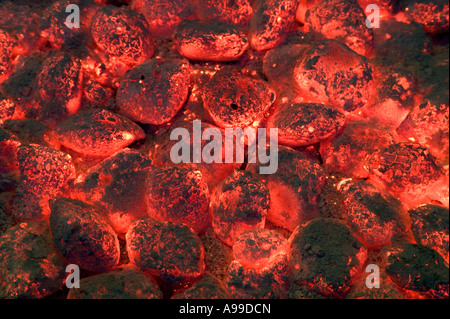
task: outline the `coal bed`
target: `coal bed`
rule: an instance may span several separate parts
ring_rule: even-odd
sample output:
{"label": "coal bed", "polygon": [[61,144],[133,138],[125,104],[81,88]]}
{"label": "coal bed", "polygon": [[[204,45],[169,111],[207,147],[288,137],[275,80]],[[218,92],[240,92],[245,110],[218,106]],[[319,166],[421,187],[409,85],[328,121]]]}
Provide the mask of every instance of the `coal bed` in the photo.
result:
{"label": "coal bed", "polygon": [[449,299],[449,3],[443,0],[0,0],[0,299]]}

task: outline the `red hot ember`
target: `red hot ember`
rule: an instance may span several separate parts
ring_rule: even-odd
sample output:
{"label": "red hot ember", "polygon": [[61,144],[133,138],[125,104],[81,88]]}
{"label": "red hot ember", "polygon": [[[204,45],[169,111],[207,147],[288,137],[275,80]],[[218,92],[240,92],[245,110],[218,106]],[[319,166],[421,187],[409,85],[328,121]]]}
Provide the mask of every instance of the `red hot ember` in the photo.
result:
{"label": "red hot ember", "polygon": [[292,231],[299,225],[318,216],[319,212],[318,203],[319,197],[323,190],[327,182],[327,177],[325,172],[318,163],[306,158],[300,153],[296,152],[292,149],[285,147],[279,147],[279,164],[278,171],[274,174],[267,176],[266,181],[269,190],[271,203],[267,218],[271,222],[276,225]]}
{"label": "red hot ember", "polygon": [[12,118],[14,114],[16,108],[16,104],[13,100],[6,98],[0,92],[0,124],[3,124],[4,121]]}
{"label": "red hot ember", "polygon": [[128,254],[130,261],[147,274],[160,277],[165,282],[170,285],[179,287],[195,280],[201,276],[205,271],[204,250],[200,238],[191,230],[187,226],[166,222],[160,222],[148,217],[140,217],[132,223],[126,235],[127,247]]}
{"label": "red hot ember", "polygon": [[272,261],[272,259],[281,254],[284,254],[286,249],[286,239],[279,233],[273,230],[263,229],[256,229],[243,232],[233,244],[233,257],[245,267],[262,268]]}
{"label": "red hot ember", "polygon": [[203,105],[218,126],[223,127],[245,127],[250,125],[254,122],[262,119],[265,113],[275,100],[275,92],[269,87],[267,83],[261,80],[242,75],[239,71],[224,68],[216,73],[208,83],[203,87],[202,94]]}
{"label": "red hot ember", "polygon": [[448,32],[449,26],[449,5],[448,1],[442,0],[423,0],[419,1],[415,0],[405,0],[400,2],[400,6],[408,21],[416,22],[421,24],[427,33],[443,33]]}
{"label": "red hot ember", "polygon": [[8,172],[18,170],[17,158],[17,154],[18,150],[21,145],[21,143],[19,139],[13,135],[6,131],[0,127],[0,172]]}
{"label": "red hot ember", "polygon": [[182,20],[190,15],[190,5],[189,1],[181,0],[132,0],[130,4],[131,8],[142,14],[146,19],[148,23],[150,32],[155,36],[170,36],[175,28]]}
{"label": "red hot ember", "polygon": [[51,209],[50,222],[50,226],[55,244],[69,263],[78,265],[80,268],[94,272],[102,272],[111,270],[118,264],[120,252],[119,243],[116,233],[108,223],[102,211],[98,211],[93,207],[83,202],[66,198],[59,198],[50,202]]}
{"label": "red hot ember", "polygon": [[155,219],[165,221],[181,223],[185,224],[197,232],[202,232],[210,225],[209,208],[210,203],[209,189],[200,171],[185,168],[171,167],[165,167],[163,168],[156,168],[151,171],[147,180],[146,191],[149,215]]}
{"label": "red hot ember", "polygon": [[286,298],[289,281],[289,271],[287,254],[285,253],[287,240],[275,231],[264,229],[257,229],[242,233],[238,238],[233,246],[233,252],[235,260],[231,262],[228,273],[227,286],[230,292],[232,298],[241,299],[257,298],[261,299]]}
{"label": "red hot ember", "polygon": [[384,149],[376,156],[371,165],[371,178],[382,183],[394,194],[404,201],[405,205],[415,205],[432,200],[442,201],[445,196],[445,188],[448,188],[448,183],[441,167],[436,160],[428,151],[417,144],[405,143],[399,143],[390,145]]}
{"label": "red hot ember", "polygon": [[380,72],[375,72],[373,81],[377,82],[376,88],[377,92],[371,96],[367,105],[363,110],[363,115],[368,119],[375,119],[379,123],[395,129],[399,127],[410,113],[414,104],[415,82],[411,72],[401,68],[387,68]]}
{"label": "red hot ember", "polygon": [[224,0],[220,1],[212,0],[193,0],[197,16],[203,20],[218,21],[237,26],[245,27],[251,19],[253,11],[251,0]]}
{"label": "red hot ember", "polygon": [[344,130],[335,136],[321,142],[320,145],[320,151],[325,167],[332,172],[339,173],[358,178],[367,178],[369,175],[369,165],[374,155],[379,153],[385,147],[387,147],[396,140],[396,134],[387,129],[382,126],[372,123],[364,121],[354,121],[346,125]]}
{"label": "red hot ember", "polygon": [[311,100],[328,104],[334,105],[346,112],[353,112],[365,106],[369,99],[372,89],[373,72],[372,67],[365,57],[357,54],[341,42],[333,40],[324,40],[311,47],[299,60],[294,71],[294,79],[299,88]]}
{"label": "red hot ember", "polygon": [[222,62],[238,60],[248,48],[248,41],[243,31],[236,27],[222,22],[212,22],[197,20],[184,20],[177,27],[173,35],[173,39],[176,45],[178,52],[185,57],[191,60],[214,61],[218,61]]}
{"label": "red hot ember", "polygon": [[256,228],[264,228],[266,217],[270,206],[270,198],[269,191],[259,178],[248,171],[240,171],[236,170],[233,174],[226,178],[224,182],[218,186],[212,199],[212,226],[216,235],[225,243],[230,246],[232,245],[239,235],[245,231]]}
{"label": "red hot ember", "polygon": [[153,41],[148,34],[148,23],[142,15],[126,8],[122,8],[107,6],[97,11],[92,21],[91,28],[92,36],[99,48],[106,52],[109,55],[116,58],[125,64],[132,65],[144,62],[153,56],[155,49]]}
{"label": "red hot ember", "polygon": [[306,24],[312,30],[327,38],[339,40],[345,43],[351,49],[357,53],[363,55],[367,55],[372,48],[372,30],[366,27],[366,16],[363,10],[356,1],[334,0],[326,0],[318,2],[306,12]]}
{"label": "red hot ember", "polygon": [[411,220],[411,228],[415,239],[418,244],[430,247],[439,252],[446,262],[448,263],[449,259],[449,209],[441,206],[430,204],[425,204],[410,210],[409,213]]}
{"label": "red hot ember", "polygon": [[334,135],[344,127],[345,121],[345,115],[339,111],[330,106],[326,105],[311,103],[286,103],[278,108],[268,122],[268,127],[273,128],[278,128],[279,139],[279,143],[293,147],[313,145],[322,141]]}
{"label": "red hot ember", "polygon": [[0,84],[10,70],[11,64],[11,59],[12,51],[15,42],[12,36],[7,32],[1,29],[0,30]]}
{"label": "red hot ember", "polygon": [[107,209],[107,217],[111,225],[117,233],[122,234],[126,233],[130,224],[134,218],[147,215],[148,209],[145,187],[147,178],[152,167],[152,163],[139,151],[126,148],[117,152],[94,167],[90,168],[86,173],[78,176],[73,192],[75,197],[100,207],[103,206]]}
{"label": "red hot ember", "polygon": [[169,122],[177,113],[186,101],[188,96],[190,79],[189,68],[189,62],[186,60],[168,60],[156,58],[139,65],[128,71],[125,75],[120,84],[117,94],[117,112],[135,121],[147,124],[152,124],[159,125]]}
{"label": "red hot ember", "polygon": [[145,138],[145,133],[139,126],[127,118],[103,109],[94,109],[89,111],[76,114],[59,123],[54,129],[52,133],[57,142],[70,149],[87,156],[102,157],[108,156],[138,140]]}
{"label": "red hot ember", "polygon": [[38,119],[53,125],[69,115],[77,113],[80,107],[82,91],[82,85],[83,73],[81,63],[78,59],[66,53],[52,55],[43,63],[41,71],[37,77],[37,83],[38,89],[36,93],[37,103],[41,108],[36,110]]}
{"label": "red hot ember", "polygon": [[254,12],[250,22],[249,39],[251,47],[255,50],[259,51],[272,49],[280,44],[284,39],[285,34],[294,26],[295,18],[295,14],[297,7],[297,0],[256,0],[254,4]]}
{"label": "red hot ember", "polygon": [[75,169],[70,156],[62,152],[46,147],[32,144],[20,146],[17,153],[17,159],[19,164],[20,176],[16,196],[11,209],[16,219],[21,220],[26,220],[39,219],[50,214],[49,199],[67,194],[69,188],[76,177]]}
{"label": "red hot ember", "polygon": [[421,103],[416,104],[402,124],[397,129],[398,133],[405,139],[409,141],[413,141],[428,149],[432,155],[442,162],[448,162],[449,154],[449,93],[434,90],[425,96]]}
{"label": "red hot ember", "polygon": [[339,188],[345,196],[344,202],[346,207],[347,217],[347,222],[352,233],[369,248],[377,248],[390,245],[392,237],[405,231],[405,217],[405,213],[399,200],[389,194],[385,194],[374,186],[362,180],[360,181],[348,181],[340,183]]}

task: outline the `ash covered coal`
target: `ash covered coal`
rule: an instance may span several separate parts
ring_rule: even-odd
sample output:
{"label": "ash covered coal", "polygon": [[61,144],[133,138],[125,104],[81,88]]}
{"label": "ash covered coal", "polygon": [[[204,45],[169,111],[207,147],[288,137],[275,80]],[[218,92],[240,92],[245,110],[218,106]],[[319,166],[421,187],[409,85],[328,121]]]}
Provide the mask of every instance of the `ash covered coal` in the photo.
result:
{"label": "ash covered coal", "polygon": [[[448,298],[449,222],[449,70],[448,3],[442,0],[163,0],[0,0],[0,298],[155,299],[396,298]],[[72,289],[66,268],[71,263],[79,267],[80,288]],[[368,269],[378,269],[380,288],[368,281]],[[260,169],[276,162],[273,174],[262,174]],[[77,13],[65,10],[71,4],[79,8],[79,29]],[[229,131],[234,130],[233,145],[225,143]],[[250,156],[256,144],[258,148],[258,163]],[[251,130],[258,132],[258,143],[252,143]],[[189,161],[181,160],[184,150],[189,150]]]}

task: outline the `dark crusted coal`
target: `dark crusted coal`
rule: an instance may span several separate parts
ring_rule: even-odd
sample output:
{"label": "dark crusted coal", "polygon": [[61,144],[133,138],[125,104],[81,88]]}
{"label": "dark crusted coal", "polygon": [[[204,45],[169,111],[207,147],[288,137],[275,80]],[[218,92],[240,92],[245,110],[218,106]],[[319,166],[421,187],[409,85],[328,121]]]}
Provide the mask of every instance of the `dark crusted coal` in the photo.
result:
{"label": "dark crusted coal", "polygon": [[50,226],[55,244],[68,261],[86,270],[96,272],[102,272],[114,269],[119,261],[120,248],[118,239],[116,234],[102,213],[91,206],[83,202],[66,198],[59,198],[50,202],[51,209]]}
{"label": "dark crusted coal", "polygon": [[449,257],[449,209],[438,205],[426,204],[410,210],[409,213],[411,220],[411,228],[415,239],[418,244],[431,247],[440,253],[448,263]]}
{"label": "dark crusted coal", "polygon": [[0,298],[43,298],[57,291],[63,284],[65,276],[65,264],[58,254],[51,237],[48,221],[43,220],[35,222],[18,224],[11,228],[0,237],[0,258],[2,261],[0,264]]}
{"label": "dark crusted coal", "polygon": [[412,244],[405,244],[398,247],[394,247],[387,252],[386,270],[392,280],[399,286],[406,289],[424,293],[431,297],[449,298],[449,270],[445,263],[444,259],[433,249],[423,246]]}
{"label": "dark crusted coal", "polygon": [[290,266],[293,276],[293,281],[300,285],[304,285],[310,290],[327,296],[342,297],[348,290],[354,277],[361,271],[366,259],[367,250],[356,238],[352,236],[349,230],[345,224],[335,220],[329,219],[316,219],[296,231],[291,239],[291,253]]}
{"label": "dark crusted coal", "polygon": [[184,225],[167,222],[160,222],[148,217],[141,217],[134,220],[129,229],[126,236],[128,255],[132,263],[139,267],[139,269],[148,274],[160,277],[164,282],[171,286],[180,287],[194,281],[205,273],[204,249],[200,239],[191,229]]}
{"label": "dark crusted coal", "polygon": [[67,299],[161,299],[163,294],[155,280],[134,269],[118,269],[113,271],[85,278],[80,281],[80,288],[70,290]]}

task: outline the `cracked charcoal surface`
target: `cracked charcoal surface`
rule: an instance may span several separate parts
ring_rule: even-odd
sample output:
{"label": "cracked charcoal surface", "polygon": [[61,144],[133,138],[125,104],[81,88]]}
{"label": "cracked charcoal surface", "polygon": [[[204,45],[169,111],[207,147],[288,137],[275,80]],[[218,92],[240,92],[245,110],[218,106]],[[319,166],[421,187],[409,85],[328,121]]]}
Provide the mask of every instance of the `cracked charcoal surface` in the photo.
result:
{"label": "cracked charcoal surface", "polygon": [[28,220],[39,219],[50,214],[50,210],[48,202],[51,198],[64,195],[72,184],[76,176],[75,167],[74,167],[70,156],[62,152],[46,147],[32,144],[20,146],[17,153],[17,157],[19,165],[20,176],[15,198],[11,210],[15,219],[20,220]]}
{"label": "cracked charcoal surface", "polygon": [[142,271],[150,275],[158,276],[166,283],[172,286],[177,287],[187,284],[202,276],[205,271],[204,250],[200,238],[186,226],[167,222],[160,222],[148,217],[141,217],[134,220],[129,229],[126,236],[128,253],[131,262],[135,264]]}
{"label": "cracked charcoal surface", "polygon": [[[368,5],[373,4],[375,4],[379,7],[381,16],[385,17],[389,17],[394,14],[397,13],[399,5],[400,0],[375,0],[377,1],[371,0],[357,0],[358,4],[362,7],[360,8],[366,9]],[[370,12],[366,12],[366,16],[370,14]]]}
{"label": "cracked charcoal surface", "polygon": [[163,294],[155,280],[134,269],[120,269],[109,272],[85,278],[80,281],[80,288],[69,290],[68,299],[162,299]]}
{"label": "cracked charcoal surface", "polygon": [[[82,29],[74,28],[76,29],[68,29],[65,24],[67,17],[65,9],[71,2],[68,0],[58,0],[48,5],[44,10],[42,15],[39,20],[39,25],[41,30],[40,35],[51,43],[54,47],[70,47],[70,44],[76,43],[82,41]],[[99,9],[96,7],[92,7],[93,10]],[[87,3],[84,3],[84,7]],[[82,24],[80,20],[80,25]]]}
{"label": "cracked charcoal surface", "polygon": [[449,294],[449,270],[445,263],[443,258],[433,249],[423,246],[412,244],[405,244],[398,247],[394,247],[386,251],[386,270],[390,278],[399,286],[405,289],[419,292],[437,298],[448,298]]}
{"label": "cracked charcoal surface", "polygon": [[118,264],[120,251],[117,235],[107,221],[102,212],[83,202],[66,198],[59,198],[50,202],[51,209],[50,226],[55,244],[69,263],[78,265],[80,268],[94,272],[102,272],[111,270]]}
{"label": "cracked charcoal surface", "polygon": [[248,47],[248,40],[243,31],[238,28],[225,23],[216,21],[212,22],[197,20],[183,20],[177,27],[173,35],[173,39],[176,45],[178,52],[185,57],[191,60],[214,61],[224,62],[237,60],[241,57]]}
{"label": "cracked charcoal surface", "polygon": [[200,172],[196,170],[186,169],[175,167],[168,167],[164,168],[156,168],[149,174],[146,185],[146,192],[148,207],[148,214],[155,219],[159,220],[185,224],[198,233],[202,233],[210,224],[209,208],[210,204],[209,188]]}
{"label": "cracked charcoal surface", "polygon": [[294,71],[294,78],[300,90],[315,102],[330,103],[345,112],[353,112],[365,106],[368,101],[373,89],[373,68],[366,58],[354,52],[343,43],[335,40],[328,39],[319,42],[306,51],[304,55],[298,62]]}
{"label": "cracked charcoal surface", "polygon": [[340,187],[345,196],[344,202],[346,206],[347,215],[347,222],[352,233],[369,248],[376,248],[382,246],[387,246],[391,244],[391,238],[399,232],[405,231],[405,225],[402,225],[402,220],[405,224],[405,218],[402,211],[402,205],[400,201],[394,197],[388,194],[384,194],[383,192],[372,185],[364,181],[351,181]]}
{"label": "cracked charcoal surface", "polygon": [[250,44],[253,49],[259,51],[272,49],[280,44],[288,31],[289,31],[293,28],[295,21],[295,15],[297,7],[297,0],[257,0],[254,4],[254,10],[252,18],[250,22],[249,37]]}
{"label": "cracked charcoal surface", "polygon": [[263,229],[254,229],[241,234],[233,245],[233,253],[235,260],[230,263],[228,274],[227,285],[232,297],[237,299],[248,298],[261,298],[268,299],[277,298],[285,298],[287,293],[290,277],[288,262],[288,256],[286,253],[286,239],[279,233],[273,230]]}
{"label": "cracked charcoal surface", "polygon": [[0,298],[16,299],[19,298],[43,298],[57,291],[63,284],[65,276],[65,265],[53,244],[48,223],[48,221],[37,221],[35,222],[18,224],[4,232],[0,238],[0,257],[2,261],[0,264]]}
{"label": "cracked charcoal surface", "polygon": [[2,93],[0,91],[0,124],[2,124],[7,120],[12,118],[14,114],[16,107],[16,103],[11,99],[4,97]]}
{"label": "cracked charcoal surface", "polygon": [[[225,148],[226,150],[224,130],[212,124],[202,122],[201,124],[202,130],[211,129],[222,134],[222,154],[221,161],[209,163],[205,162],[195,163],[185,163],[181,162],[177,165],[185,168],[199,170],[202,174],[203,178],[210,188],[211,189],[221,182],[235,170],[240,167],[243,163],[225,163]],[[149,153],[156,165],[165,166],[169,166],[173,164],[171,157],[172,148],[180,142],[177,140],[170,140],[171,129],[166,129],[157,131],[161,135],[153,141]],[[174,121],[172,125],[175,127],[186,129],[192,137],[194,130],[190,116],[192,114],[188,113],[189,114],[183,114],[183,117]],[[202,155],[203,150],[210,141],[204,140],[201,141],[201,149],[194,148],[194,139],[191,137],[189,147],[191,156]]]}
{"label": "cracked charcoal surface", "polygon": [[195,11],[198,17],[203,20],[220,21],[232,25],[236,25],[241,27],[245,27],[251,19],[253,12],[252,4],[250,0],[226,0],[218,2],[215,0],[193,0]]}
{"label": "cracked charcoal surface", "polygon": [[94,102],[101,103],[110,98],[111,98],[112,94],[112,93],[111,89],[103,87],[99,82],[93,80],[89,80],[86,84],[85,88],[84,89],[85,96],[90,100]]}
{"label": "cracked charcoal surface", "polygon": [[245,127],[260,119],[276,99],[275,93],[266,82],[248,77],[229,69],[224,68],[216,73],[208,83],[204,87],[201,93],[204,107],[209,113],[217,125],[221,127]]}
{"label": "cracked charcoal surface", "polygon": [[355,121],[347,124],[341,132],[335,136],[320,143],[320,151],[324,164],[325,168],[334,173],[339,173],[351,176],[357,178],[367,178],[369,175],[369,166],[373,156],[380,153],[384,147],[387,147],[396,141],[396,134],[386,129],[382,126],[372,123],[364,121]]}
{"label": "cracked charcoal surface", "polygon": [[306,21],[306,25],[310,27],[313,31],[318,33],[327,38],[334,39],[344,42],[348,47],[357,53],[363,55],[367,55],[372,48],[372,29],[366,28],[366,16],[363,10],[356,1],[332,0],[325,0],[317,3],[308,10],[305,17]]}
{"label": "cracked charcoal surface", "polygon": [[411,219],[411,228],[415,239],[418,244],[430,247],[439,252],[444,259],[448,264],[449,258],[449,211],[446,207],[430,204],[425,205],[409,210],[409,214]]}
{"label": "cracked charcoal surface", "polygon": [[232,246],[233,242],[245,231],[258,228],[264,228],[266,218],[270,205],[270,196],[267,188],[257,176],[248,171],[240,171],[236,170],[233,174],[226,178],[224,182],[218,186],[212,198],[212,226],[216,235],[225,243],[229,246]]}
{"label": "cracked charcoal surface", "polygon": [[0,84],[2,79],[10,70],[11,64],[12,64],[11,57],[13,48],[15,41],[14,39],[7,31],[0,29]]}
{"label": "cracked charcoal surface", "polygon": [[[402,199],[406,199],[410,202],[419,202],[427,199],[427,196],[438,196],[440,193],[433,193],[433,188],[441,179],[445,178],[442,168],[437,162],[435,157],[430,154],[427,149],[423,148],[418,144],[410,143],[399,143],[392,144],[381,150],[381,152],[375,157],[370,166],[371,170],[370,176],[375,180],[380,180],[395,195]],[[440,198],[433,198],[437,200]]]}
{"label": "cracked charcoal surface", "polygon": [[405,13],[408,20],[422,24],[424,29],[428,33],[439,33],[448,32],[449,26],[449,5],[447,1],[443,0],[423,0],[419,1],[415,0],[401,0],[400,10]]}
{"label": "cracked charcoal surface", "polygon": [[117,233],[122,234],[126,233],[130,223],[136,217],[146,215],[148,210],[145,188],[145,184],[151,168],[152,164],[151,160],[145,157],[142,152],[126,148],[119,151],[96,166],[89,169],[86,173],[79,176],[76,181],[74,192],[78,198],[96,205],[106,207],[108,212],[107,216],[110,223]]}
{"label": "cracked charcoal surface", "polygon": [[35,105],[32,107],[41,107],[36,109],[37,115],[37,119],[52,126],[59,121],[67,116],[75,113],[79,110],[82,91],[82,83],[83,73],[81,63],[79,59],[66,53],[58,53],[51,56],[43,62],[41,70],[36,79],[36,87],[34,92],[34,97],[37,101],[37,106]]}
{"label": "cracked charcoal surface", "polygon": [[289,269],[286,255],[281,255],[276,260],[262,269],[245,268],[236,260],[230,264],[227,285],[231,298],[236,299],[284,299],[287,295],[287,289],[289,285]]}
{"label": "cracked charcoal surface", "polygon": [[188,96],[190,79],[189,74],[189,61],[180,59],[169,60],[161,59],[152,59],[141,64],[128,71],[120,84],[117,95],[117,112],[135,121],[148,124],[153,124],[157,125],[169,122],[177,113],[186,101]]}
{"label": "cracked charcoal surface", "polygon": [[180,22],[191,14],[191,5],[189,1],[181,0],[131,0],[130,7],[143,15],[146,19],[148,23],[150,32],[156,36],[170,36],[173,31]]}
{"label": "cracked charcoal surface", "polygon": [[279,139],[279,143],[293,147],[306,146],[318,143],[338,133],[345,126],[345,115],[333,107],[321,104],[307,103],[296,104],[292,103],[286,103],[278,108],[268,121],[268,127],[273,128],[278,128]]}
{"label": "cracked charcoal surface", "polygon": [[89,111],[78,113],[59,123],[53,130],[53,134],[57,141],[66,147],[87,156],[104,157],[108,156],[138,140],[145,138],[145,133],[138,125],[125,117],[106,110],[98,109],[94,109]]}
{"label": "cracked charcoal surface", "polygon": [[[279,157],[279,164],[278,171],[272,175],[268,175],[265,180],[269,189],[271,205],[267,217],[267,219],[276,225],[292,231],[300,224],[306,221],[313,219],[319,215],[319,209],[318,202],[320,195],[326,184],[327,178],[326,174],[318,163],[306,158],[300,153],[295,151],[291,148],[280,146],[278,155]],[[251,171],[255,168],[250,167]]]}
{"label": "cracked charcoal surface", "polygon": [[141,63],[153,56],[155,50],[153,41],[148,35],[149,26],[143,15],[127,8],[121,7],[105,6],[98,10],[92,20],[91,29],[92,36],[98,46],[108,54],[117,58],[127,64],[136,64]]}

